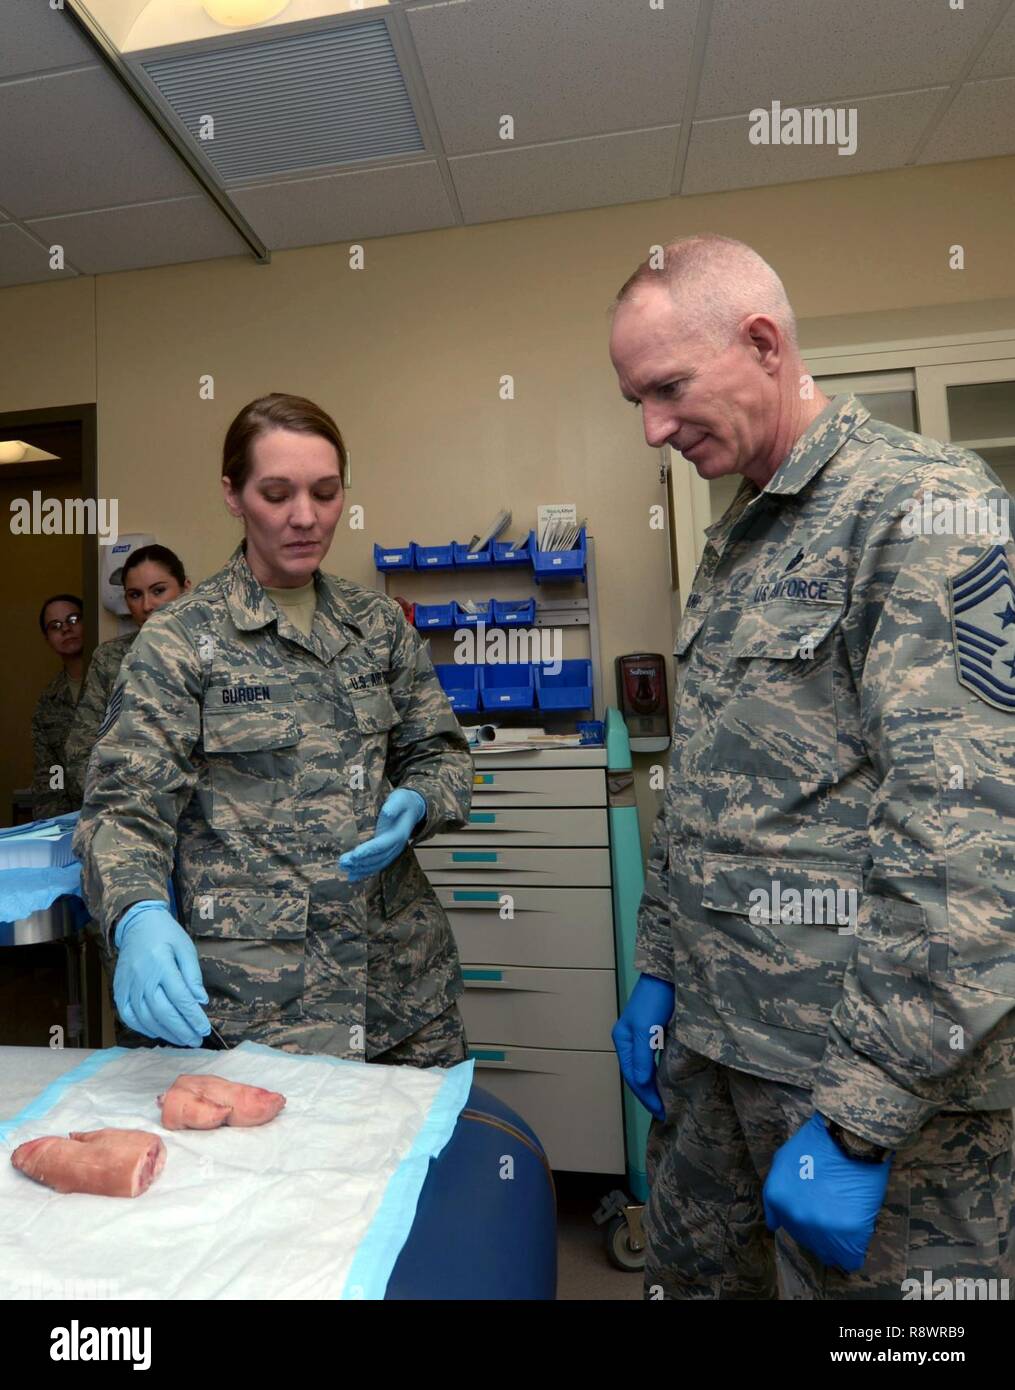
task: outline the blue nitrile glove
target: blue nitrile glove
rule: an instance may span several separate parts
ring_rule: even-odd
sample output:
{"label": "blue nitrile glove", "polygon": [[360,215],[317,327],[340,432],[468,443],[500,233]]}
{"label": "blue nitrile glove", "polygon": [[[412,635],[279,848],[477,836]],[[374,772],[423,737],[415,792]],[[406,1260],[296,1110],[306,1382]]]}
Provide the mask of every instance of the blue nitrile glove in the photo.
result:
{"label": "blue nitrile glove", "polygon": [[656,1082],[656,1058],[660,1049],[652,1047],[653,1029],[664,1030],[673,1013],[675,994],[674,986],[653,976],[641,974],[624,1010],[611,1032],[624,1080],[644,1106],[658,1119],[663,1120],[665,1113]]}
{"label": "blue nitrile glove", "polygon": [[135,903],[120,918],[113,936],[119,953],[114,974],[114,997],[118,1013],[127,1026],[147,1036],[163,1039],[179,1047],[200,1047],[202,1038],[210,1033],[210,1024],[200,1005],[209,1003],[203,984],[198,956],[194,943],[162,902],[146,900]]}
{"label": "blue nitrile glove", "polygon": [[386,798],[378,817],[373,838],[341,856],[339,860],[339,867],[348,873],[350,882],[358,882],[378,873],[395,861],[404,850],[416,824],[426,813],[426,802],[420,794],[410,789],[401,788],[394,791]]}
{"label": "blue nitrile glove", "polygon": [[824,1120],[817,1112],[776,1152],[762,1192],[767,1226],[774,1231],[780,1227],[824,1263],[852,1273],[862,1267],[886,1193],[892,1160],[890,1155],[881,1163],[866,1163],[846,1156],[829,1133]]}

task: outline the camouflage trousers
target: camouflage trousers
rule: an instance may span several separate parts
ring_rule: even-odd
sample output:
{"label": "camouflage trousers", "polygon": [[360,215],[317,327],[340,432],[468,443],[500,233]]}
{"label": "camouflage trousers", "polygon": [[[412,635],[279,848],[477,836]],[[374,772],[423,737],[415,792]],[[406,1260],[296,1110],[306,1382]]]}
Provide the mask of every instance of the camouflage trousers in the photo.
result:
{"label": "camouflage trousers", "polygon": [[[863,1269],[849,1274],[824,1265],[781,1230],[774,1235],[766,1228],[761,1190],[775,1151],[814,1113],[809,1091],[730,1069],[691,1053],[668,1035],[657,1076],[667,1118],[651,1125],[647,1156],[650,1192],[645,1212],[646,1249],[645,1296],[650,1299],[829,1300],[931,1298],[948,1296],[936,1281],[948,1280],[952,1298],[1015,1296],[1015,1254],[1011,1235],[1013,1126],[1011,1111],[941,1112],[894,1159],[888,1189]],[[958,1280],[988,1281],[975,1286]]]}
{"label": "camouflage trousers", "polygon": [[[423,1068],[432,1067],[450,1067],[467,1059],[467,1047],[464,1026],[457,1004],[453,1004],[450,1008],[425,1024],[417,1031],[393,1046],[366,1059],[372,1064],[407,1065]],[[117,1046],[131,1048],[158,1046],[157,1041],[127,1028],[114,1011],[115,1040]]]}
{"label": "camouflage trousers", "polygon": [[422,1026],[419,1030],[384,1051],[368,1058],[371,1063],[407,1065],[423,1068],[432,1067],[450,1067],[467,1059],[467,1048],[464,1024],[456,1002],[442,1013]]}

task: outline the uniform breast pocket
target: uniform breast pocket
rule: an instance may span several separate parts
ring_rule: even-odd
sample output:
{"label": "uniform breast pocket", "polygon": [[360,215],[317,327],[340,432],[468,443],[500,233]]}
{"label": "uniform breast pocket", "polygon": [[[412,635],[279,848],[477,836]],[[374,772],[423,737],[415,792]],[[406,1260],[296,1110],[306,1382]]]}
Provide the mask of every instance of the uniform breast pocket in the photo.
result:
{"label": "uniform breast pocket", "polygon": [[370,735],[386,733],[401,721],[386,685],[379,685],[363,690],[356,690],[348,692],[357,728],[361,733]]}
{"label": "uniform breast pocket", "polygon": [[294,816],[293,785],[296,777],[301,729],[293,709],[284,707],[257,705],[249,708],[203,711],[203,746],[209,771],[211,798],[211,824],[217,829],[234,833],[248,831],[283,830],[292,827]]}
{"label": "uniform breast pocket", "polygon": [[842,614],[841,605],[822,602],[777,600],[752,606],[739,620],[731,639],[730,695],[719,708],[710,760],[711,770],[736,772],[757,777],[818,783],[834,783],[837,779],[837,727],[834,678],[837,627]]}

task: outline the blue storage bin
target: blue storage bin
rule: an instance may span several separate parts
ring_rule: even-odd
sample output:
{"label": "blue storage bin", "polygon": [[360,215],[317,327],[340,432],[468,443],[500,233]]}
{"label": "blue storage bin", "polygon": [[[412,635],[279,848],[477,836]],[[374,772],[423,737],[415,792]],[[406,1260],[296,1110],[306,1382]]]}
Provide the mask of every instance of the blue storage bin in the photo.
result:
{"label": "blue storage bin", "polygon": [[502,601],[493,600],[492,607],[492,620],[494,624],[501,627],[524,626],[531,626],[535,623],[536,607],[536,602],[534,598],[515,601],[506,600]]}
{"label": "blue storage bin", "polygon": [[535,531],[530,532],[529,543],[530,556],[536,583],[546,580],[585,579],[587,551],[586,530],[581,528],[578,549],[563,551],[541,551],[537,549]]}
{"label": "blue storage bin", "polygon": [[416,603],[414,607],[414,625],[418,630],[429,629],[447,629],[455,626],[455,603],[451,602],[439,604],[428,604]]}
{"label": "blue storage bin", "polygon": [[531,663],[484,664],[480,669],[480,696],[483,709],[502,709],[506,708],[533,709],[535,700],[534,669]]}
{"label": "blue storage bin", "polygon": [[562,660],[560,672],[555,675],[547,674],[546,668],[537,665],[535,669],[535,687],[540,708],[560,710],[584,710],[592,707],[592,666],[590,660]]}
{"label": "blue storage bin", "polygon": [[479,684],[481,668],[473,664],[439,663],[433,667],[454,711],[475,712],[480,708],[480,695]]}
{"label": "blue storage bin", "polygon": [[453,542],[445,545],[426,546],[413,542],[414,556],[414,568],[418,570],[441,569],[452,569],[454,564],[453,551]]}
{"label": "blue storage bin", "polygon": [[492,607],[494,601],[490,601],[477,603],[478,612],[473,614],[464,609],[456,602],[452,605],[454,609],[454,626],[459,627],[474,627],[480,624],[490,624],[493,620]]}
{"label": "blue storage bin", "polygon": [[602,746],[605,742],[605,729],[603,721],[578,721],[575,726],[579,734],[581,746]]}
{"label": "blue storage bin", "polygon": [[495,541],[492,543],[493,561],[495,565],[530,565],[529,544],[527,540],[516,546],[512,543]]}
{"label": "blue storage bin", "polygon": [[376,543],[373,548],[375,568],[379,570],[404,570],[413,568],[413,544],[411,541],[406,547],[384,547]]}
{"label": "blue storage bin", "polygon": [[456,542],[452,542],[454,565],[458,567],[491,566],[492,562],[492,555],[489,545],[481,550],[474,552],[470,552],[468,545]]}

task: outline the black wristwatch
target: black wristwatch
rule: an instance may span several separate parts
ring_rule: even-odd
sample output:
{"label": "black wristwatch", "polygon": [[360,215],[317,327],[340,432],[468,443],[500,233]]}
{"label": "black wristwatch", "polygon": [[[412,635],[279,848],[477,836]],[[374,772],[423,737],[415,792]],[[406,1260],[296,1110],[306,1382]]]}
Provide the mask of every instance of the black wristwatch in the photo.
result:
{"label": "black wristwatch", "polygon": [[877,1164],[883,1163],[893,1151],[861,1137],[845,1129],[836,1121],[826,1119],[826,1124],[829,1134],[840,1149],[848,1158],[866,1163]]}

